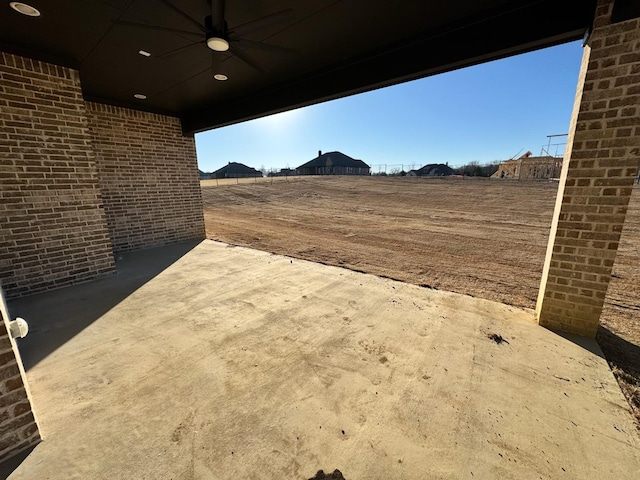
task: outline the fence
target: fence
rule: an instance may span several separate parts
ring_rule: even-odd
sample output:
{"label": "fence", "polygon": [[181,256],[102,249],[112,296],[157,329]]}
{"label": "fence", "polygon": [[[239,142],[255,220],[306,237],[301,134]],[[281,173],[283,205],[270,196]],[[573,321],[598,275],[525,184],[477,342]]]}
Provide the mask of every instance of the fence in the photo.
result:
{"label": "fence", "polygon": [[220,186],[242,184],[267,183],[297,181],[303,180],[304,176],[294,175],[289,175],[287,176],[275,176],[267,177],[269,176],[255,177],[232,178],[210,179],[206,179],[200,180],[201,186]]}
{"label": "fence", "polygon": [[416,164],[414,163],[410,164],[382,164],[372,165],[370,168],[371,175],[399,175],[403,172],[407,173],[411,170],[415,170],[421,168],[424,164]]}

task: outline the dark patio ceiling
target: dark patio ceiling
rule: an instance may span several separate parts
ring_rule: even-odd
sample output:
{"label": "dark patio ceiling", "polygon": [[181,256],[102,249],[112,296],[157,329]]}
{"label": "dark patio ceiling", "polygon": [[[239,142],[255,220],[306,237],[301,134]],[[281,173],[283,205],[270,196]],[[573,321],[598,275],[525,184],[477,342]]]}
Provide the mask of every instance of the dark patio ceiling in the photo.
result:
{"label": "dark patio ceiling", "polygon": [[[226,0],[226,16],[229,29],[289,8],[292,12],[266,28],[244,34],[245,39],[286,47],[291,53],[259,49],[251,46],[236,46],[265,72],[261,72],[228,52],[216,54],[200,43],[177,53],[161,58],[163,54],[205,37],[116,24],[115,20],[141,23],[197,32],[197,27],[162,0],[25,0],[42,12],[40,17],[32,18],[17,14],[4,0],[0,12],[0,50],[24,55],[79,69],[85,98],[94,101],[179,116],[186,134],[230,124],[268,114],[422,77],[456,68],[581,38],[590,24],[596,0],[404,0],[400,1],[348,0]],[[202,23],[211,10],[206,0],[172,0],[174,4]],[[214,80],[211,67],[214,54],[219,61],[216,70],[229,76],[226,82]],[[139,49],[151,52],[150,58],[139,55]],[[147,100],[134,99],[136,93],[146,94]]]}

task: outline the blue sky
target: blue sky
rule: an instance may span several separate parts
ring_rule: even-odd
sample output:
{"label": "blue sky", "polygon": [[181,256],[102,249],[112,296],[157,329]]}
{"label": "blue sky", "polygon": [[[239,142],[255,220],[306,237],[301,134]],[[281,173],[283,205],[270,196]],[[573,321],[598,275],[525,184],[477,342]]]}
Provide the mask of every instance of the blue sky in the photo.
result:
{"label": "blue sky", "polygon": [[567,133],[573,104],[582,52],[581,41],[562,45],[410,82],[205,132],[196,135],[199,168],[204,171],[213,171],[232,161],[244,163],[255,168],[294,168],[317,156],[317,151],[340,151],[352,157],[364,160],[376,171],[383,165],[421,166],[428,163],[446,163],[454,167],[474,160],[482,163],[509,158],[528,149],[537,155],[550,134]]}

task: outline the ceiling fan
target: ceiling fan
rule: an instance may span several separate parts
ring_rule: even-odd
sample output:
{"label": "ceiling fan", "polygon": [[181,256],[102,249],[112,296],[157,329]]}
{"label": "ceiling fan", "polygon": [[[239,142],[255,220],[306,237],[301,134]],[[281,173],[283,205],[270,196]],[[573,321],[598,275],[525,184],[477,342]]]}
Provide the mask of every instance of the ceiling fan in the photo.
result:
{"label": "ceiling fan", "polygon": [[207,46],[213,53],[212,66],[214,77],[218,79],[226,79],[226,76],[219,73],[217,67],[222,58],[221,53],[227,51],[254,69],[262,73],[266,73],[266,69],[245,52],[241,47],[251,48],[278,53],[294,53],[291,49],[272,44],[245,39],[243,36],[294,18],[294,13],[292,9],[285,9],[249,22],[229,28],[225,18],[225,0],[206,0],[211,13],[200,22],[168,0],[160,0],[164,5],[188,21],[197,28],[198,32],[148,24],[117,20],[112,21],[116,24],[190,36],[201,39],[158,56],[162,58],[177,54],[194,46]]}

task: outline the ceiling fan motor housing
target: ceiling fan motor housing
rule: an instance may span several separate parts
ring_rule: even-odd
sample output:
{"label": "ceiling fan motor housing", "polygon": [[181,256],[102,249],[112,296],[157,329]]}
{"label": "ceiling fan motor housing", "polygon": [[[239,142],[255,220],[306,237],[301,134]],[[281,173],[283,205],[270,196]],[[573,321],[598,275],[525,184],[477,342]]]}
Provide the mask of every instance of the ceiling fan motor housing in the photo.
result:
{"label": "ceiling fan motor housing", "polygon": [[214,24],[212,15],[207,15],[204,20],[204,25],[207,32],[207,37],[213,36],[217,36],[223,38],[227,38],[227,34],[228,26],[226,20],[224,20],[224,24],[223,31],[219,31]]}
{"label": "ceiling fan motor housing", "polygon": [[214,27],[211,14],[205,17],[206,39],[207,46],[212,50],[222,52],[229,50],[229,42],[226,34],[227,28],[226,20],[224,23],[224,31],[222,32],[219,31]]}

